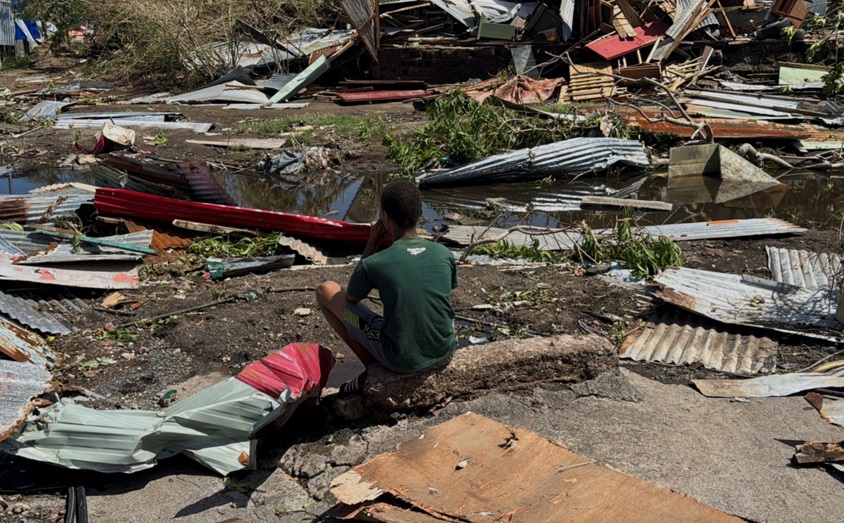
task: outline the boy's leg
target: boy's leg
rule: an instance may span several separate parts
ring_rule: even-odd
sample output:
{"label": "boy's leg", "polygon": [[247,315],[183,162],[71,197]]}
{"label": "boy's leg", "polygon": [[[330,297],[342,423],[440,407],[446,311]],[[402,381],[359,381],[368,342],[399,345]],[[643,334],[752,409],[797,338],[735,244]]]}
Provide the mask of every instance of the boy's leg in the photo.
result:
{"label": "boy's leg", "polygon": [[376,362],[376,361],[367,349],[362,345],[351,337],[343,320],[346,305],[349,303],[346,299],[346,292],[339,284],[333,281],[326,281],[319,286],[316,292],[316,297],[317,303],[326,319],[330,324],[335,332],[350,348],[366,367]]}

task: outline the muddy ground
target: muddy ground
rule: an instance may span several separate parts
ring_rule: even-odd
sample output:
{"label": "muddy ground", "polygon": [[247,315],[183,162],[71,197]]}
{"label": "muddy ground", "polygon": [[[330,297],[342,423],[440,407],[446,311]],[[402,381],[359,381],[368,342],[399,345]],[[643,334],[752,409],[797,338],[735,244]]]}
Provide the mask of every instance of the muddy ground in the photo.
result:
{"label": "muddy ground", "polygon": [[[363,369],[330,329],[314,304],[313,289],[324,280],[348,281],[355,257],[336,253],[328,267],[305,267],[215,282],[198,273],[147,281],[141,289],[122,293],[139,304],[130,316],[90,309],[73,319],[74,334],[57,339],[53,346],[62,359],[55,372],[68,397],[98,408],[156,409],[161,393],[174,388],[182,399],[236,372],[246,365],[291,342],[317,342],[333,350],[338,360],[328,386],[337,386]],[[387,449],[438,419],[414,413],[394,427],[371,421],[349,424],[334,418],[328,410],[321,407],[299,414],[281,433],[262,442],[267,452],[259,471],[242,481],[259,479],[260,489],[238,487],[237,482],[223,483],[185,458],[172,458],[152,471],[131,477],[89,475],[83,480],[94,489],[99,521],[161,521],[186,517],[185,521],[217,521],[237,512],[226,512],[225,507],[264,506],[251,514],[255,521],[310,521],[331,503],[325,500],[330,466],[337,472]],[[461,347],[483,338],[491,342],[502,338],[600,332],[616,342],[661,305],[628,286],[601,276],[586,276],[572,264],[491,266],[460,266],[460,286],[453,295]],[[686,267],[767,276],[765,245],[820,251],[838,250],[837,232],[811,231],[799,236],[681,243]],[[625,402],[636,401],[638,393],[627,390],[627,379],[656,399],[668,390],[690,404],[698,400],[686,395],[691,379],[721,375],[701,368],[621,362],[632,374],[610,387],[622,403],[617,416],[630,416]],[[81,132],[40,129],[6,145],[6,158],[15,162],[53,164],[75,153],[73,141],[93,138],[95,129]],[[461,398],[448,408],[446,418],[468,408],[485,409],[487,415],[538,427],[535,418],[512,414],[527,404],[541,413],[556,401],[547,392],[531,390],[485,396],[495,391],[477,391],[475,398]],[[184,143],[198,136],[194,132],[168,131],[166,144],[139,147],[158,156],[173,158],[201,158],[220,166],[235,168],[254,165],[261,154],[244,149],[218,149]],[[355,173],[386,172],[393,168],[378,140],[341,138],[330,127],[315,135],[321,145],[330,145],[342,154],[342,170]],[[390,127],[419,125],[425,119],[407,103],[344,107],[325,101],[314,101],[302,114],[330,113],[382,118]],[[57,522],[63,509],[62,492],[5,497],[12,507],[0,513],[0,522]],[[142,110],[178,110],[191,121],[210,121],[220,134],[250,119],[267,119],[289,116],[288,112],[239,112],[210,107],[143,106]],[[143,508],[132,510],[125,500],[149,487],[184,490],[184,510],[164,518],[143,518]],[[783,337],[777,367],[787,370],[802,369],[837,349]],[[43,487],[80,480],[80,476],[30,464],[6,463],[5,475],[24,474]],[[54,83],[70,77],[68,70],[4,72],[0,81],[12,89],[27,85],[27,76],[48,74]],[[597,458],[607,459],[601,447],[584,443],[588,436],[573,428],[566,436],[594,451]],[[650,479],[648,464],[626,456],[630,470]],[[188,314],[177,311],[229,298],[234,300]],[[669,478],[664,483],[680,482],[686,492],[707,499],[706,491]],[[139,110],[139,106],[109,105],[97,105],[97,110]],[[763,420],[773,415],[763,408],[754,419]],[[26,504],[27,510],[13,511],[14,503]],[[662,413],[653,415],[654,426],[660,426]],[[268,137],[259,132],[237,137]],[[123,96],[149,93],[125,90]],[[280,504],[297,510],[279,512]]]}

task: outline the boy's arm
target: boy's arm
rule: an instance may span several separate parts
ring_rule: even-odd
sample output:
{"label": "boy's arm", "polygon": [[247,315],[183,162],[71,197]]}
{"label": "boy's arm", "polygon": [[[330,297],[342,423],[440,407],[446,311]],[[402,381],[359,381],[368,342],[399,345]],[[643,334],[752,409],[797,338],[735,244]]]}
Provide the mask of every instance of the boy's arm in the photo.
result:
{"label": "boy's arm", "polygon": [[353,272],[346,290],[346,300],[351,303],[357,303],[362,299],[367,297],[373,286],[370,281],[370,279],[366,267],[362,260],[357,266]]}
{"label": "boy's arm", "polygon": [[381,218],[372,224],[371,229],[371,233],[364,251],[361,257],[363,260],[376,252],[387,232],[381,220]]}

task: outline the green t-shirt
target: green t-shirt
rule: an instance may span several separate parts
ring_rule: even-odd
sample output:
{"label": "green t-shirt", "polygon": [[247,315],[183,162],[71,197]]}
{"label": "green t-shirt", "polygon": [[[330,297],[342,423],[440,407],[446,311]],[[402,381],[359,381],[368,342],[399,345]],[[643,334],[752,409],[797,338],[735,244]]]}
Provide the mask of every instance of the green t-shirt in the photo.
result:
{"label": "green t-shirt", "polygon": [[388,248],[361,261],[356,268],[349,282],[348,295],[360,299],[365,298],[373,288],[378,289],[384,306],[384,325],[382,346],[385,358],[397,368],[408,371],[417,371],[432,366],[450,356],[458,344],[454,329],[454,313],[451,303],[451,290],[457,287],[456,263],[453,255],[445,246],[420,238],[414,237],[397,240]]}

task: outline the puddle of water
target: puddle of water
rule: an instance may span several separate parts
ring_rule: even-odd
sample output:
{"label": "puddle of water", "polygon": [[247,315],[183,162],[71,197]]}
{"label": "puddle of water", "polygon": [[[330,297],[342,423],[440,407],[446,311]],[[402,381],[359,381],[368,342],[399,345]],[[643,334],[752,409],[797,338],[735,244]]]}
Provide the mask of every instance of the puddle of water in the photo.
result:
{"label": "puddle of water", "polygon": [[[791,173],[778,178],[785,185],[725,203],[712,203],[718,187],[709,180],[696,187],[668,188],[665,177],[638,175],[581,178],[575,181],[535,182],[423,190],[424,214],[429,228],[443,221],[443,216],[454,212],[469,216],[480,213],[479,219],[489,221],[501,212],[505,224],[519,222],[552,227],[585,221],[595,228],[612,226],[618,210],[579,210],[579,198],[587,194],[620,197],[637,190],[639,198],[674,202],[680,205],[671,213],[645,213],[641,215],[641,224],[653,224],[766,217],[778,217],[809,228],[837,227],[840,217],[833,216],[844,208],[844,172],[835,174]],[[316,216],[325,216],[355,222],[367,222],[376,218],[379,198],[385,179],[384,173],[374,173],[362,177],[340,176],[332,172],[320,173],[301,186],[274,186],[255,173],[217,172],[217,177],[239,205]],[[43,166],[33,169],[0,168],[0,194],[23,194],[40,186],[73,181],[97,185],[95,177],[90,171],[74,171],[53,166]]]}

